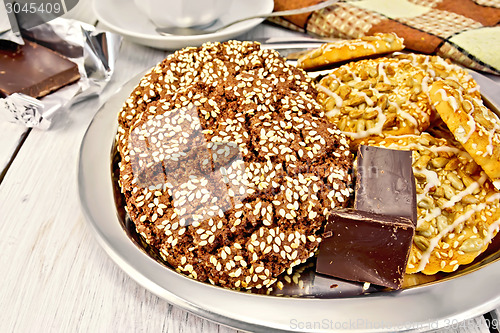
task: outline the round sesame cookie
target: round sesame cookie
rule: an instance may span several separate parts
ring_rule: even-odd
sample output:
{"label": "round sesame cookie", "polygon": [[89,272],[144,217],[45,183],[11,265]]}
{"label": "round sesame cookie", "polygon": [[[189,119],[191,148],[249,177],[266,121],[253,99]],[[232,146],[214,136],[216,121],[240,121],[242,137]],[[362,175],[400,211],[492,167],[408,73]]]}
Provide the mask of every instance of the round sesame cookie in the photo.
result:
{"label": "round sesame cookie", "polygon": [[158,249],[162,257],[171,267],[195,279],[230,288],[261,288],[271,286],[280,274],[313,256],[319,244],[326,211],[332,208],[345,207],[352,191],[350,169],[353,161],[346,139],[336,127],[325,119],[310,81],[302,71],[289,65],[275,51],[262,49],[258,43],[230,41],[225,43],[207,43],[200,47],[181,50],[168,57],[145,76],[126,102],[119,115],[118,148],[121,156],[120,169],[120,183],[126,200],[128,214],[147,243]]}
{"label": "round sesame cookie", "polygon": [[407,273],[421,272],[429,275],[439,272],[453,272],[460,266],[471,262],[485,250],[498,231],[500,223],[500,193],[492,184],[485,173],[463,148],[443,138],[436,138],[427,133],[423,133],[419,136],[411,135],[374,140],[370,139],[363,143],[394,149],[411,149],[413,156],[413,170],[416,181],[417,203],[417,223],[416,232],[407,268]]}
{"label": "round sesame cookie", "polygon": [[363,60],[346,64],[337,68],[319,82],[316,87],[318,91],[318,102],[324,106],[327,118],[338,126],[350,140],[351,148],[355,150],[359,142],[365,138],[377,136],[419,134],[429,126],[433,111],[424,88],[428,76],[421,68],[410,66],[396,59],[383,57],[381,58]]}
{"label": "round sesame cookie", "polygon": [[309,51],[297,60],[297,67],[307,70],[313,70],[338,63],[396,51],[400,51],[404,49],[404,40],[400,38],[394,33],[376,33],[372,36],[364,36],[358,39],[342,40],[323,44],[319,48]]}
{"label": "round sesame cookie", "polygon": [[425,80],[423,90],[428,91],[432,83],[439,80],[446,80],[453,81],[461,86],[468,94],[477,98],[481,98],[479,87],[477,83],[471,75],[463,68],[458,65],[451,63],[450,59],[445,59],[439,56],[410,53],[395,54],[393,57],[407,64],[407,66],[418,67],[425,71],[429,76],[429,78]]}
{"label": "round sesame cookie", "polygon": [[481,99],[473,95],[467,93],[466,89],[458,85],[453,80],[444,80],[433,83],[430,90],[430,99],[435,106],[437,111],[455,138],[471,156],[475,162],[479,164],[490,178],[495,186],[500,190],[500,120],[498,116],[484,105]]}

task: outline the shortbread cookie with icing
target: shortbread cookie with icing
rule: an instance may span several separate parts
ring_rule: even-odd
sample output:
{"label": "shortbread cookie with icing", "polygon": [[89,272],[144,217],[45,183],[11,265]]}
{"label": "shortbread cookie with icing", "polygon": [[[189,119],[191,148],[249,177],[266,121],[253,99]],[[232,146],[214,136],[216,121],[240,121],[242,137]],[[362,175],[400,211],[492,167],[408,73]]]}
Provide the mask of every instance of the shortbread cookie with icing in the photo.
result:
{"label": "shortbread cookie with icing", "polygon": [[407,273],[421,272],[427,274],[434,274],[440,271],[445,272],[455,271],[460,265],[468,264],[484,251],[498,231],[500,223],[500,192],[495,189],[486,175],[465,150],[441,138],[435,138],[424,132],[421,136],[412,135],[374,140],[366,140],[365,144],[369,144],[394,149],[411,149],[413,157],[413,170],[416,180],[418,218],[416,232],[407,268]]}
{"label": "shortbread cookie with icing", "polygon": [[447,79],[455,82],[465,89],[467,93],[475,97],[479,98],[481,97],[478,84],[470,74],[466,70],[459,66],[450,62],[450,60],[437,56],[410,53],[408,54],[398,54],[393,57],[400,60],[409,66],[416,67],[423,69],[429,76],[423,83],[423,90],[427,91],[432,83],[437,80]]}
{"label": "shortbread cookie with icing", "polygon": [[369,137],[391,135],[419,134],[429,126],[431,117],[433,113],[424,85],[428,82],[428,75],[420,68],[411,66],[396,59],[383,57],[376,59],[369,59],[346,64],[334,70],[316,85],[318,92],[318,100],[325,108],[326,116],[342,130],[351,140],[351,148],[355,149],[359,141]]}
{"label": "shortbread cookie with icing", "polygon": [[455,81],[445,80],[443,81],[436,81],[430,88],[430,99],[435,106],[437,111],[450,130],[453,134],[455,138],[481,167],[490,178],[495,186],[500,190],[500,120],[497,115],[490,110],[483,104],[481,99],[473,96],[467,93],[460,87],[455,85]]}
{"label": "shortbread cookie with icing", "polygon": [[307,70],[313,70],[333,64],[380,54],[403,50],[404,48],[404,40],[393,33],[377,33],[372,36],[364,36],[359,39],[349,40],[345,40],[323,44],[320,48],[312,50],[299,58],[297,62],[297,67]]}

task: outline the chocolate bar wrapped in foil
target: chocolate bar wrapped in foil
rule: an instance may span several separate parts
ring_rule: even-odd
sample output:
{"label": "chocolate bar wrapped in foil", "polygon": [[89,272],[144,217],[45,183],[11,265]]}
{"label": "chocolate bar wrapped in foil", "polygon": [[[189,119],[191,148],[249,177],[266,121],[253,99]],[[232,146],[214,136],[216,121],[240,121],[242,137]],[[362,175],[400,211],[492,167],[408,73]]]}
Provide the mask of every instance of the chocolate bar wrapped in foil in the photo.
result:
{"label": "chocolate bar wrapped in foil", "polygon": [[[22,93],[15,93],[9,94],[4,98],[0,98],[0,119],[6,119],[12,122],[20,123],[27,127],[34,127],[44,129],[49,129],[55,116],[63,112],[72,104],[97,94],[102,90],[110,79],[114,70],[114,66],[122,38],[116,34],[98,30],[94,26],[74,20],[61,18],[56,18],[48,22],[26,29],[20,24],[22,38],[15,33],[16,29],[11,26],[11,29],[3,28],[4,23],[9,21],[2,20],[3,24],[0,28],[0,43],[7,41],[11,43],[24,44],[23,39],[32,41],[65,57],[77,65],[80,79],[38,99]],[[0,15],[8,16],[4,7],[0,5]]]}

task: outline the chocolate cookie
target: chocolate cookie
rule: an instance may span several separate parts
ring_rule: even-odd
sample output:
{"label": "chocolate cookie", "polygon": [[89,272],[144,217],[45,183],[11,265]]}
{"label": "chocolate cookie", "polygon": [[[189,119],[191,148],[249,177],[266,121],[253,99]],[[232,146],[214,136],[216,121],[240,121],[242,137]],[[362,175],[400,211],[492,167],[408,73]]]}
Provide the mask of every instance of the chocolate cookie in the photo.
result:
{"label": "chocolate cookie", "polygon": [[202,47],[180,50],[167,58],[148,73],[129,97],[119,115],[118,148],[121,156],[120,182],[127,204],[127,210],[137,229],[147,242],[158,249],[166,262],[178,271],[198,280],[230,288],[260,288],[272,285],[282,272],[305,261],[314,254],[319,244],[326,213],[331,208],[344,207],[352,191],[350,170],[352,159],[345,136],[324,117],[322,107],[315,101],[316,93],[306,75],[300,70],[289,65],[275,51],[261,49],[258,43],[230,41],[225,43],[206,43]]}

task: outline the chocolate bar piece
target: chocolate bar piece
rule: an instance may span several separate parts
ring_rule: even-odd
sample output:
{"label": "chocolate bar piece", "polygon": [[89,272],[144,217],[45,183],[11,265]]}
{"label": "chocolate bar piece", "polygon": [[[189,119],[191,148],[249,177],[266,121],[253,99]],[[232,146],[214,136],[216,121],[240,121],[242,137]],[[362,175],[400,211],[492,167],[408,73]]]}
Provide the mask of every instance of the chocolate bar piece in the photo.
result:
{"label": "chocolate bar piece", "polygon": [[350,209],[345,209],[330,212],[320,246],[316,264],[316,272],[347,280],[370,283],[395,289],[401,288],[414,234],[415,226],[411,220],[401,217],[384,215]]}
{"label": "chocolate bar piece", "polygon": [[355,208],[359,210],[381,214],[405,217],[411,219],[416,226],[417,217],[416,186],[412,168],[412,155],[411,151],[395,150],[377,147],[361,145],[358,149],[357,164],[357,173],[355,197]]}
{"label": "chocolate bar piece", "polygon": [[25,41],[25,45],[19,45],[8,42],[2,42],[0,45],[0,94],[4,97],[13,93],[22,93],[37,98],[42,97],[62,87],[79,79],[80,77],[77,65],[55,52],[42,46],[30,41]]}

